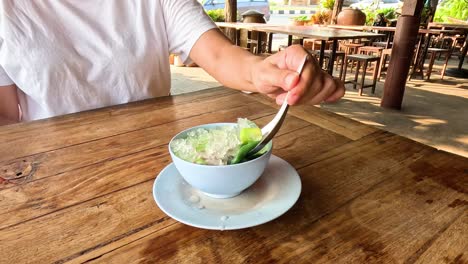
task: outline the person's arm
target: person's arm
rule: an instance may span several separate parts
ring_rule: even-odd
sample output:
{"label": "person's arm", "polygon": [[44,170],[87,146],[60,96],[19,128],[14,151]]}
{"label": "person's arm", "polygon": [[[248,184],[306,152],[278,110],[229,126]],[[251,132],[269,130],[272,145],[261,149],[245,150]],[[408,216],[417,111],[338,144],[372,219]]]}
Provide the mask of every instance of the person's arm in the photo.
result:
{"label": "person's arm", "polygon": [[0,126],[19,122],[20,118],[19,105],[17,94],[17,88],[15,84],[11,84],[13,85],[0,86]]}
{"label": "person's arm", "polygon": [[296,71],[308,53],[299,45],[292,46],[265,59],[254,55],[234,45],[217,29],[212,29],[202,34],[190,51],[190,56],[194,61],[225,86],[239,90],[260,92],[275,98],[278,104],[282,103],[287,91],[291,90],[291,94],[287,102],[292,105],[302,103],[318,104],[324,101],[329,102],[336,101],[344,95],[344,84],[321,70],[316,60],[310,56],[299,81]]}

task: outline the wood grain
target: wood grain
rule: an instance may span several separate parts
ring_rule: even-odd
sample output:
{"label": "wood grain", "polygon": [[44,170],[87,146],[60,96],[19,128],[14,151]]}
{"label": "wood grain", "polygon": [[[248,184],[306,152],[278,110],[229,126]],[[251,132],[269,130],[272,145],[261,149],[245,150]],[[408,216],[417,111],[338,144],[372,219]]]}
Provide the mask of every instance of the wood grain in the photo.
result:
{"label": "wood grain", "polygon": [[[22,187],[18,196],[18,189],[14,188],[7,189],[3,191],[4,198],[9,200],[8,208],[0,208],[3,213],[0,220],[2,226],[1,231],[7,239],[10,232],[16,233],[17,230],[34,230],[40,228],[38,220],[53,216],[56,222],[70,223],[69,217],[76,217],[75,212],[70,212],[65,215],[62,210],[84,206],[89,202],[79,205],[79,201],[86,201],[96,197],[103,199],[102,195],[111,194],[127,186],[133,189],[154,179],[154,172],[161,171],[163,167],[169,163],[166,146],[162,146],[137,153],[129,157],[125,156],[121,158],[104,162],[65,173],[33,182]],[[96,236],[103,237],[110,231],[99,224],[98,229],[83,222],[83,227],[85,227]],[[285,122],[283,134],[274,140],[280,142],[284,139],[290,139],[289,133],[284,133],[289,127],[294,129],[301,121]],[[60,252],[55,252],[53,248],[48,250],[50,255],[44,255],[45,260],[57,257],[63,257]],[[335,143],[342,144],[330,136],[323,139],[322,144],[330,146]],[[140,219],[140,223],[145,226],[151,224],[152,218]],[[82,236],[82,233],[70,233],[69,240],[80,240],[76,235]],[[48,231],[48,236],[61,235],[53,232],[65,231],[62,229]],[[55,183],[43,190],[44,182],[51,182]],[[303,152],[307,151],[308,144],[297,150]],[[144,217],[138,212],[133,217]],[[151,200],[151,196],[147,195],[143,198]],[[42,197],[39,199],[27,199],[27,198]],[[141,204],[134,204],[135,207],[141,207]],[[151,207],[146,206],[147,210],[152,210]],[[77,209],[77,213],[81,214],[81,210]],[[326,138],[333,139],[327,142]],[[127,219],[123,222],[133,221]]]}
{"label": "wood grain", "polygon": [[[3,190],[0,190],[0,230],[8,226],[52,212],[88,199],[154,178],[155,174],[170,162],[167,150],[167,142],[177,133],[181,130],[203,123],[219,122],[220,117],[235,121],[240,114],[246,115],[253,109],[248,106],[241,109],[233,109],[228,113],[222,112],[212,113],[190,119],[180,123],[175,131],[173,126],[163,125],[130,133],[57,150],[47,153],[47,159],[42,160],[43,165],[38,165],[34,175],[26,181],[16,182],[5,184]],[[305,122],[295,118],[288,118],[278,135],[284,134],[309,125]],[[262,124],[272,119],[272,114],[259,119],[254,118],[269,113],[253,107],[256,113],[247,116],[258,123]],[[56,173],[53,175],[45,174],[52,171]],[[46,182],[55,182],[47,186]],[[330,140],[326,145],[332,145]]]}
{"label": "wood grain", "polygon": [[[174,135],[184,129],[205,123],[222,122],[235,122],[237,117],[244,116],[253,119],[273,114],[274,110],[258,104],[250,103],[250,104],[227,109],[220,111],[207,113],[182,120],[176,124],[169,123],[124,133],[111,137],[107,137],[92,141],[61,148],[54,150],[3,162],[0,162],[0,176],[11,181],[7,184],[0,186],[1,189],[50,176],[122,156],[129,155],[154,147],[160,146],[167,143]],[[22,173],[17,177],[18,173]]]}
{"label": "wood grain", "polygon": [[[417,258],[416,263],[431,263],[429,262],[438,263],[468,263],[468,256],[466,252],[468,252],[468,241],[466,236],[468,233],[468,212],[465,205],[464,212],[452,225],[448,226],[446,230],[438,236],[436,235],[433,239],[429,240],[423,249],[427,250],[416,253],[421,253],[414,256]],[[427,199],[426,203],[432,203],[433,199]]]}
{"label": "wood grain", "polygon": [[[353,140],[356,140],[362,137],[370,134],[378,130],[377,128],[365,125],[356,121],[347,118],[321,109],[310,105],[300,105],[292,107],[288,110],[288,114],[297,117],[328,130],[329,130]],[[255,93],[252,98],[264,104],[274,107],[278,107],[276,104],[264,96]]]}
{"label": "wood grain", "polygon": [[[155,204],[151,195],[153,181],[148,181],[132,188],[128,188],[72,207],[67,208],[31,221],[1,231],[0,242],[1,248],[0,263],[20,263],[27,260],[33,260],[37,263],[55,262],[94,248],[111,243],[127,236],[136,234],[141,230],[156,225],[159,229],[173,222]],[[38,243],[39,238],[43,243]]]}
{"label": "wood grain", "polygon": [[[336,162],[325,160],[319,161],[299,171],[303,181],[303,191],[300,199],[293,209],[277,220],[255,228],[240,231],[224,232],[207,231],[203,234],[192,234],[193,229],[185,227],[173,226],[174,232],[183,237],[194,237],[188,241],[177,241],[165,243],[164,248],[159,247],[161,241],[165,241],[166,234],[158,232],[121,248],[100,256],[92,255],[96,262],[107,263],[119,260],[129,263],[138,259],[143,255],[148,262],[157,261],[172,261],[184,263],[194,260],[201,256],[205,259],[211,259],[217,262],[227,262],[232,261],[249,262],[277,262],[283,258],[283,252],[277,256],[272,256],[273,249],[280,246],[294,232],[305,232],[307,226],[321,218],[330,214],[335,210],[345,205],[363,193],[367,192],[383,181],[395,175],[399,170],[398,164],[408,165],[413,163],[427,152],[421,144],[413,147],[400,146],[396,136],[388,134],[376,134],[377,140],[365,140],[363,145],[355,142],[353,155],[346,155],[346,152],[341,152],[343,156],[333,156]],[[373,156],[381,150],[392,153],[383,162],[377,162],[373,167],[366,170],[354,165],[360,158]],[[385,161],[393,161],[389,169],[385,165]],[[295,252],[296,257],[303,253]],[[338,153],[341,147],[337,147]],[[362,152],[359,156],[357,152]],[[323,167],[323,171],[319,169]]]}
{"label": "wood grain", "polygon": [[119,108],[114,108],[110,110],[88,112],[89,117],[85,120],[79,119],[75,121],[75,115],[69,115],[68,119],[64,118],[59,119],[60,121],[40,128],[36,127],[34,122],[27,125],[28,129],[19,129],[10,133],[8,128],[5,132],[0,133],[0,161],[9,160],[55,149],[65,147],[119,134],[179,120],[209,112],[214,112],[233,107],[245,105],[245,100],[243,96],[239,94],[228,94],[223,96],[207,97],[202,100],[192,100],[188,99],[179,104],[180,108],[172,108],[175,102],[171,101],[172,97],[151,100],[142,105],[138,105],[134,108],[121,109]]}
{"label": "wood grain", "polygon": [[259,95],[248,95],[224,89],[214,89],[197,93],[150,100],[24,124],[0,127],[0,263],[48,263],[52,262],[147,263],[380,263],[466,263],[467,242],[468,163],[466,158],[446,153],[402,137],[370,127],[312,106],[292,106],[284,125],[275,139],[273,152],[293,165],[301,176],[303,189],[299,200],[287,213],[275,220],[256,227],[234,231],[209,231],[183,225],[168,217],[156,206],[151,194],[154,178],[170,161],[166,144],[174,134],[186,128],[205,123],[233,121],[238,117],[247,117],[262,125],[268,122],[278,109],[274,102]]}

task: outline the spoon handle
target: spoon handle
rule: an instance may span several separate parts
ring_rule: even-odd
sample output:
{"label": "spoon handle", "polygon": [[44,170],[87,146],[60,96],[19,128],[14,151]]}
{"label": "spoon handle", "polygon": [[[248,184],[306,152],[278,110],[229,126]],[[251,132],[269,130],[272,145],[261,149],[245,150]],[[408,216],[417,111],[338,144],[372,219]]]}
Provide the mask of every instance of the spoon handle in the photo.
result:
{"label": "spoon handle", "polygon": [[[265,126],[261,129],[262,133],[262,139],[255,148],[248,152],[248,156],[254,154],[261,150],[273,138],[280,128],[286,116],[289,107],[288,100],[290,91],[288,91],[280,108],[280,109],[273,119]],[[306,62],[307,62],[309,55],[307,54],[304,58],[302,62],[297,70],[300,79],[301,75]]]}

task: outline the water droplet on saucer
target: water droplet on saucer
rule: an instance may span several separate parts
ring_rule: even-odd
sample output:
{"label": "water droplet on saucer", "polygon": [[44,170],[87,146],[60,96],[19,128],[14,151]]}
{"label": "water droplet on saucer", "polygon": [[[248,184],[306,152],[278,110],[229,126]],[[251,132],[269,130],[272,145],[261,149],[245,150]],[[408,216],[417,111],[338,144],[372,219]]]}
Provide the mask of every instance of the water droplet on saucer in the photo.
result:
{"label": "water droplet on saucer", "polygon": [[197,207],[199,210],[200,208],[200,210],[205,208],[205,206],[201,204],[200,203]]}
{"label": "water droplet on saucer", "polygon": [[221,218],[221,221],[225,221],[230,217],[228,216],[221,216],[220,220]]}

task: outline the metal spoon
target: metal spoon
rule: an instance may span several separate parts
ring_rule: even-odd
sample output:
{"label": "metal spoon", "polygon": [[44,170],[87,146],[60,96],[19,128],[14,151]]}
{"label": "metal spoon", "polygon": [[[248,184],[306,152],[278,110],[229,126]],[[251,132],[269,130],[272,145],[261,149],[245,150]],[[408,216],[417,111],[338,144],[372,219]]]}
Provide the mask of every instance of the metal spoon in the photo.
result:
{"label": "metal spoon", "polygon": [[[289,90],[278,112],[272,120],[266,125],[261,129],[262,133],[262,138],[258,144],[246,154],[246,157],[250,156],[255,154],[265,147],[271,140],[279,130],[286,116],[289,107],[288,102],[288,98],[290,93]],[[303,61],[297,70],[300,78],[302,72],[305,64],[307,61],[309,56],[308,54],[304,57]]]}

